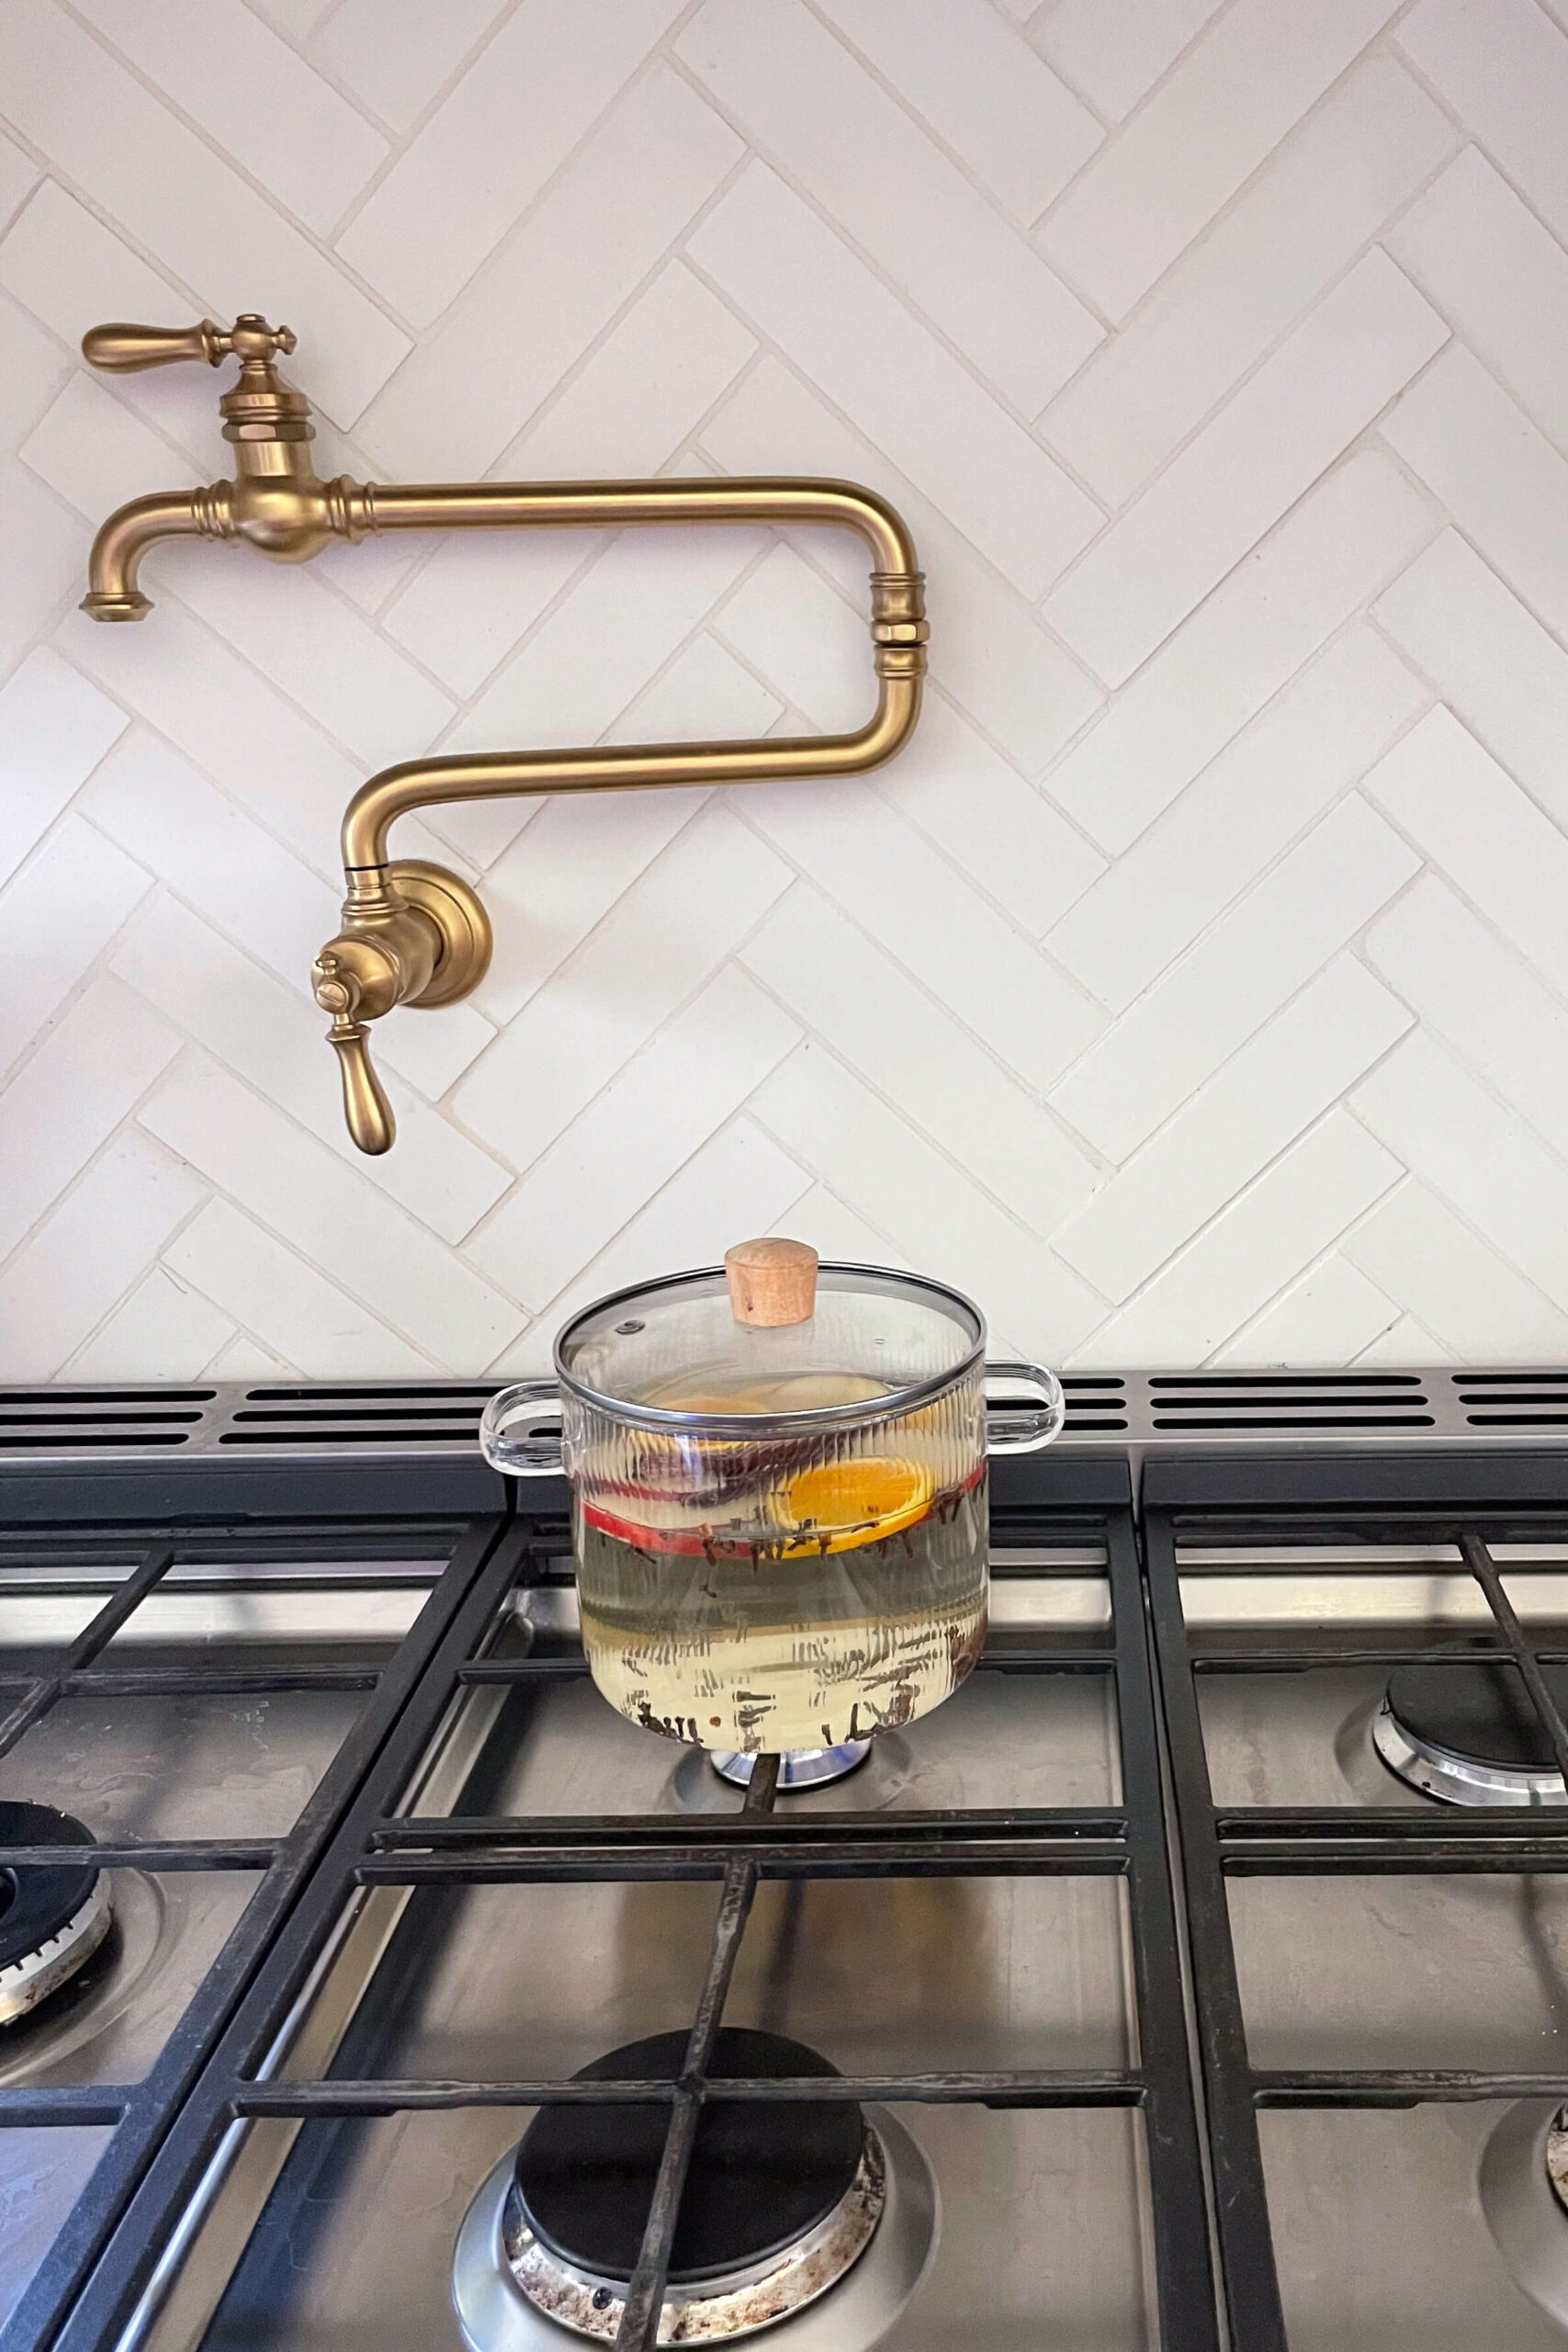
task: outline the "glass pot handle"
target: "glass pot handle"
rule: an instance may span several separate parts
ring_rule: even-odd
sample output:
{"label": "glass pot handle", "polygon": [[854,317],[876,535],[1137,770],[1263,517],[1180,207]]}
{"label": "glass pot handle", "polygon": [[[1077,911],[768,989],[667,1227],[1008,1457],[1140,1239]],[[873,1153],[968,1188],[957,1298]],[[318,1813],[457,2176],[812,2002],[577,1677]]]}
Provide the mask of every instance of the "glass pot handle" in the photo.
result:
{"label": "glass pot handle", "polygon": [[489,1465],[509,1476],[543,1476],[562,1475],[564,1467],[559,1430],[547,1435],[537,1433],[540,1421],[559,1421],[562,1409],[558,1389],[554,1379],[540,1378],[520,1382],[497,1393],[483,1409],[479,1434],[481,1453]]}
{"label": "glass pot handle", "polygon": [[986,1383],[1001,1385],[1010,1392],[1022,1391],[1039,1400],[1030,1405],[988,1407],[987,1452],[989,1455],[1028,1453],[1041,1450],[1057,1436],[1065,1421],[1065,1399],[1060,1382],[1052,1372],[1032,1363],[987,1361],[984,1370]]}

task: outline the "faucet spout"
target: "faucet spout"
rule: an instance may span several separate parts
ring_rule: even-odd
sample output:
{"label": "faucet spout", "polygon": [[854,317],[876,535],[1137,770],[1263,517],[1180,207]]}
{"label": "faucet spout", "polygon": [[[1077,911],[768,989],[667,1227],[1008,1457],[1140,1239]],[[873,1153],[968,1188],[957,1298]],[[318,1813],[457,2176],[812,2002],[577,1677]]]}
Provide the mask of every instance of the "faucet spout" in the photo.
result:
{"label": "faucet spout", "polygon": [[97,621],[133,621],[141,619],[152,608],[150,600],[139,591],[138,577],[141,556],[156,542],[168,537],[220,535],[209,516],[214,503],[213,492],[152,493],[129,502],[109,517],[96,536],[89,560],[89,591],[80,608]]}

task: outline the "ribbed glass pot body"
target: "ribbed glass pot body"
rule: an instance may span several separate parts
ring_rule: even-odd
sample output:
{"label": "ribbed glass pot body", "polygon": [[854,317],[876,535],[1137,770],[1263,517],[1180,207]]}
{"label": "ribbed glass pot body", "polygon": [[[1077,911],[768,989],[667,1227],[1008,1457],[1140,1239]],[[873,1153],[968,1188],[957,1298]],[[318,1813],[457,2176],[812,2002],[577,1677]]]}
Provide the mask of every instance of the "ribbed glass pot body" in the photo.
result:
{"label": "ribbed glass pot body", "polygon": [[[570,1484],[582,1645],[598,1689],[627,1719],[673,1740],[740,1755],[836,1748],[912,1721],[946,1699],[972,1669],[985,1641],[987,1591],[987,1453],[1032,1451],[1056,1435],[1064,1409],[1055,1376],[1032,1365],[987,1365],[983,1318],[966,1299],[919,1276],[865,1267],[822,1265],[808,1317],[777,1328],[738,1324],[720,1269],[682,1275],[597,1303],[557,1340],[555,1380],[525,1382],[491,1399],[480,1427],[486,1458],[514,1476],[565,1472]],[[1032,1400],[1024,1408],[987,1413],[986,1381],[1002,1379]]]}
{"label": "ribbed glass pot body", "polygon": [[676,1740],[739,1753],[829,1747],[909,1722],[947,1698],[972,1668],[985,1638],[987,1594],[985,1404],[978,1367],[918,1409],[890,1419],[792,1435],[778,1429],[739,1438],[634,1425],[567,1396],[563,1416],[563,1450],[571,1489],[583,1649],[601,1692],[629,1719]]}

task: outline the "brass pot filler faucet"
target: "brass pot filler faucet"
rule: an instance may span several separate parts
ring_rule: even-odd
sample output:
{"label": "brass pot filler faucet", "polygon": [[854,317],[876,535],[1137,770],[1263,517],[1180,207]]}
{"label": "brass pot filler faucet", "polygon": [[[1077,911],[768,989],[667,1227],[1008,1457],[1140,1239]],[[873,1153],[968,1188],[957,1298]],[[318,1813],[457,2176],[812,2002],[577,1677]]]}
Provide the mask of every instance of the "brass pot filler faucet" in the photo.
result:
{"label": "brass pot filler faucet", "polygon": [[423,861],[389,861],[388,832],[395,818],[422,807],[464,799],[863,773],[890,758],[907,741],[918,717],[926,658],[923,582],[908,532],[897,512],[874,491],[841,481],[777,477],[542,484],[491,482],[382,485],[317,478],[307,447],[313,436],[308,401],[276,373],[274,355],[295,350],[293,333],[245,313],[225,331],[208,319],[186,331],[113,322],[89,331],[81,347],[93,367],[121,373],[181,361],[240,360],[239,383],[220,399],[224,437],[236,448],[236,476],[188,492],[157,492],[128,502],[103,525],[93,544],[84,610],[97,621],[138,621],[151,609],[137,582],[141,557],[155,540],[196,536],[250,546],[276,561],[305,562],[331,541],[383,530],[750,522],[850,526],[872,548],[872,633],[879,690],[876,712],[857,732],[802,738],[461,754],[402,762],[376,775],[352,797],[341,830],[346,888],[340,932],[316,957],[312,982],[340,1061],[346,1121],[354,1142],[367,1154],[386,1152],[396,1136],[392,1112],[367,1054],[368,1023],[400,1003],[430,1008],[461,1000],[482,979],[491,946],[489,921],[472,888],[456,874]]}

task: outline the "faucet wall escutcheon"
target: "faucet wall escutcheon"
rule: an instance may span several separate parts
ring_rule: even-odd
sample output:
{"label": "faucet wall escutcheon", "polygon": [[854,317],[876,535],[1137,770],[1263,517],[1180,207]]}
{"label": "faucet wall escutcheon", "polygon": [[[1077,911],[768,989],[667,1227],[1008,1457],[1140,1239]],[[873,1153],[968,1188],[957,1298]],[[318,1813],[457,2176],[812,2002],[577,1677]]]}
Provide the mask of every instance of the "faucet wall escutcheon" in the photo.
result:
{"label": "faucet wall escutcheon", "polygon": [[309,454],[313,433],[307,399],[276,373],[275,358],[296,348],[292,332],[249,312],[223,329],[209,319],[182,330],[118,322],[93,328],[82,341],[89,363],[116,373],[186,361],[240,360],[239,380],[219,401],[235,474],[189,492],[158,492],[129,502],[105,522],[93,545],[84,611],[96,621],[140,620],[151,608],[138,583],[145,551],[164,537],[198,537],[251,548],[276,561],[307,561],[335,537],[355,542],[370,531],[703,524],[829,525],[856,530],[871,549],[871,622],[877,707],[857,730],[797,738],[441,755],[398,763],[371,778],[351,799],[341,828],[345,886],[341,931],[317,958],[312,981],[341,1069],[346,1125],[362,1151],[384,1152],[395,1138],[394,1116],[367,1054],[368,1024],[400,1003],[430,1009],[466,996],[480,980],[491,953],[489,922],[468,883],[441,866],[389,859],[388,834],[396,818],[423,807],[474,798],[860,775],[891,758],[907,741],[919,717],[928,638],[921,574],[905,523],[879,493],[853,482],[801,477],[689,478],[562,484],[490,482],[381,485],[318,478]]}

